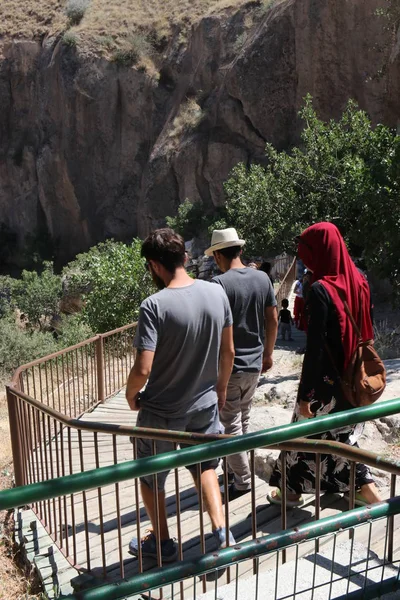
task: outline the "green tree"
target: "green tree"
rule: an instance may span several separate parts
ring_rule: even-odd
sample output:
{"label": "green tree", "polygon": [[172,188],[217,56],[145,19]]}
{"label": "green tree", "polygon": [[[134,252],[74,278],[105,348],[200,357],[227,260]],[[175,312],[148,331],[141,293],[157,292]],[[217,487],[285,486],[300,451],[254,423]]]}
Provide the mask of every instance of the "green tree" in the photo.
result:
{"label": "green tree", "polygon": [[212,229],[217,228],[222,228],[226,226],[225,219],[225,208],[221,207],[211,210],[206,210],[201,202],[192,203],[187,198],[178,208],[177,214],[173,217],[167,215],[166,219],[167,225],[181,235],[187,240],[197,237],[209,236]]}
{"label": "green tree", "polygon": [[39,327],[39,329],[44,329],[46,323],[46,319],[58,314],[58,308],[62,290],[61,276],[54,274],[52,262],[43,262],[43,272],[30,271],[24,270],[20,279],[14,281],[13,285],[12,296],[13,303],[25,314],[31,327]]}
{"label": "green tree", "polygon": [[130,246],[111,240],[101,243],[80,255],[64,269],[63,274],[69,287],[83,294],[84,304],[82,312],[82,318],[93,331],[99,333],[105,332],[132,322],[137,319],[141,302],[149,295],[155,291],[152,280],[145,268],[145,260],[140,256],[142,242],[136,238]]}
{"label": "green tree", "polygon": [[266,146],[267,166],[251,165],[249,169],[243,163],[234,168],[225,186],[227,197],[227,222],[238,229],[248,242],[247,249],[250,253],[261,254],[293,249],[293,237],[314,222],[325,220],[336,222],[354,253],[363,256],[367,264],[399,287],[400,244],[398,234],[400,223],[400,138],[386,126],[379,125],[374,128],[365,112],[359,110],[354,102],[350,101],[340,120],[326,123],[318,119],[309,95],[300,114],[305,123],[301,145],[290,152],[278,152],[270,145]]}

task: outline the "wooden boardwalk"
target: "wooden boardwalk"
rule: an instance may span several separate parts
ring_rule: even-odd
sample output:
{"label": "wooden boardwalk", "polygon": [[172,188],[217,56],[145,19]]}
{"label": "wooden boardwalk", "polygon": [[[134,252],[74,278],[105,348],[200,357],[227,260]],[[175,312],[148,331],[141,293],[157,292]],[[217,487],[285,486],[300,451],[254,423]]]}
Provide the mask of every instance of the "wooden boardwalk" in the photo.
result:
{"label": "wooden boardwalk", "polygon": [[[140,530],[142,537],[150,525],[139,495],[138,511],[135,503],[136,489],[134,480],[119,484],[105,487],[47,502],[43,508],[45,514],[55,515],[62,532],[68,531],[68,552],[74,563],[82,566],[82,572],[88,571],[87,554],[89,548],[91,573],[97,578],[93,583],[99,584],[102,580],[115,581],[138,573],[138,561],[128,553],[129,540],[137,534],[137,522],[140,518]],[[112,435],[82,432],[80,441],[78,432],[71,430],[70,436],[60,433],[52,438],[54,475],[56,473],[56,445],[62,450],[63,470],[64,474],[80,472],[133,459],[133,447],[128,437],[116,436],[114,444]],[[179,495],[181,515],[181,538],[184,559],[194,558],[202,553],[200,537],[201,523],[199,512],[198,497],[189,472],[183,468],[178,470],[178,487],[174,471],[169,474],[166,487],[166,502],[171,535],[177,538],[177,495]],[[135,425],[137,413],[130,411],[122,391],[83,416],[81,420],[119,425]],[[270,488],[265,482],[256,477],[255,490],[257,537],[281,531],[280,508],[269,504],[265,497]],[[238,543],[252,539],[251,496],[247,494],[229,504],[230,527],[235,538]],[[288,528],[313,520],[315,513],[314,496],[307,496],[304,507],[288,510]],[[338,493],[321,496],[321,518],[334,515],[347,510],[347,504]],[[371,547],[379,556],[383,556],[385,543],[386,521],[379,521],[372,525]],[[204,512],[205,551],[210,552],[216,549],[208,516]],[[301,544],[298,551],[293,547],[286,552],[288,560],[308,554],[314,549],[314,542]],[[253,560],[240,563],[238,574],[241,578],[251,576],[253,572]],[[367,545],[371,528],[367,525],[357,529],[356,540]],[[264,557],[260,562],[260,570],[272,569],[276,564],[276,555]],[[215,587],[215,583],[211,581],[198,584],[198,593]],[[400,557],[400,537],[395,533],[395,557]],[[193,597],[193,578],[185,583],[185,589],[192,590],[186,597]],[[154,561],[144,562],[144,570],[155,567]],[[227,580],[226,572],[217,584],[221,587]],[[348,539],[349,533],[340,533],[340,539]],[[164,599],[169,597],[170,588],[164,591]],[[330,540],[321,540],[321,547]],[[120,528],[118,528],[118,508],[120,517]],[[67,550],[65,537],[62,546]]]}

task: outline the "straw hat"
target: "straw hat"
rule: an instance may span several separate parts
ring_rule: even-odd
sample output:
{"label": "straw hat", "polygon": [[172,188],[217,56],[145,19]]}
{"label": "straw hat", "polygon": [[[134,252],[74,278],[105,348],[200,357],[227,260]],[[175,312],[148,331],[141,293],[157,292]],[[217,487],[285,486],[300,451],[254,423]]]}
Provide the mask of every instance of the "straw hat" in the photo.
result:
{"label": "straw hat", "polygon": [[212,234],[211,242],[211,246],[205,250],[205,255],[212,256],[213,252],[219,250],[235,246],[242,246],[245,244],[245,240],[239,239],[235,228],[228,228],[221,230],[214,230]]}

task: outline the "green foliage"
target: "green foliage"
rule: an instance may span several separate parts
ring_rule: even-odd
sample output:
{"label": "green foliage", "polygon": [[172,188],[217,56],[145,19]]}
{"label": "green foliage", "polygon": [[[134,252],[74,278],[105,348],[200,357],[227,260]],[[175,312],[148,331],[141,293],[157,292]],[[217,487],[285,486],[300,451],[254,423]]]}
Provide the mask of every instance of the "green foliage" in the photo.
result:
{"label": "green foliage", "polygon": [[0,276],[0,318],[1,318],[9,314],[12,308],[13,304],[13,299],[16,281],[16,280],[8,276]]}
{"label": "green foliage", "polygon": [[63,35],[62,39],[64,44],[67,46],[71,47],[75,47],[77,44],[77,36],[73,33],[69,31],[68,31],[63,34]]}
{"label": "green foliage", "polygon": [[81,254],[65,268],[63,273],[72,289],[74,288],[79,292],[83,291],[84,307],[82,313],[83,320],[95,333],[105,332],[132,322],[136,320],[141,302],[149,295],[155,291],[151,277],[145,268],[145,261],[140,255],[142,242],[136,238],[130,246],[111,240],[91,248],[87,253]]}
{"label": "green foliage", "polygon": [[13,282],[13,302],[26,316],[31,326],[41,329],[45,326],[46,318],[52,317],[58,313],[58,308],[62,290],[62,286],[61,277],[54,274],[52,262],[43,262],[43,272],[29,271],[24,270],[20,279]]}
{"label": "green foliage", "polygon": [[225,186],[227,197],[227,222],[238,229],[241,235],[247,240],[246,252],[262,255],[276,251],[293,250],[293,237],[310,224],[324,220],[336,222],[355,255],[363,255],[366,265],[388,278],[400,290],[400,239],[398,235],[400,224],[400,138],[388,128],[381,125],[373,128],[366,114],[350,101],[340,120],[326,123],[318,119],[309,95],[300,114],[305,122],[301,147],[294,148],[291,153],[277,151],[268,144],[266,150],[268,166],[253,165],[248,169],[241,163],[235,168]]}
{"label": "green foliage", "polygon": [[88,324],[84,320],[81,314],[75,314],[68,316],[64,316],[61,321],[59,329],[59,336],[57,340],[57,343],[60,349],[75,345],[89,338],[94,336],[94,333]]}
{"label": "green foliage", "polygon": [[139,32],[135,32],[129,36],[123,41],[122,46],[115,51],[113,55],[113,60],[119,64],[129,66],[138,62],[143,57],[151,57],[154,53],[154,47],[152,42],[149,37]]}
{"label": "green foliage", "polygon": [[89,5],[90,0],[68,0],[65,10],[69,21],[69,25],[71,26],[79,24],[83,17]]}
{"label": "green foliage", "polygon": [[167,225],[183,236],[186,241],[195,237],[209,237],[213,229],[226,227],[226,222],[224,218],[226,209],[222,208],[217,209],[212,213],[206,210],[201,202],[191,203],[187,198],[178,208],[177,214],[173,217],[167,216],[166,219]]}
{"label": "green foliage", "polygon": [[45,356],[54,352],[58,349],[57,344],[51,333],[36,330],[26,331],[15,322],[15,315],[10,315],[0,319],[0,378],[9,377],[14,370],[19,366],[36,359]]}

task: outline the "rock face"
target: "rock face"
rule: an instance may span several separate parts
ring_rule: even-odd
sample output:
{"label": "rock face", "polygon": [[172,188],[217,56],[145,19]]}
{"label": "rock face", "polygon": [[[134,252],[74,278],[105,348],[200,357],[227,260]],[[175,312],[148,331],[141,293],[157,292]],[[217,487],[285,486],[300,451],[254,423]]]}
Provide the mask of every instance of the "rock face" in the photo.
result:
{"label": "rock face", "polygon": [[[159,60],[159,81],[134,68],[122,67],[64,45],[60,39],[49,38],[41,42],[3,40],[0,57],[0,259],[11,264],[22,264],[40,239],[61,263],[108,236],[127,240],[133,235],[145,235],[151,227],[162,223],[166,215],[173,214],[182,200],[202,201],[207,206],[220,205],[224,199],[222,183],[236,162],[262,160],[266,141],[284,149],[297,142],[302,127],[297,114],[306,93],[312,93],[317,110],[323,118],[338,117],[349,97],[355,98],[375,122],[396,126],[400,117],[400,41],[390,41],[384,32],[382,20],[373,14],[381,0],[326,0],[284,0],[267,10],[258,0],[236,10],[204,18],[193,27],[186,47],[173,39]],[[188,117],[187,102],[195,100],[201,111],[195,122]],[[377,77],[383,64],[387,65],[383,76]]]}

